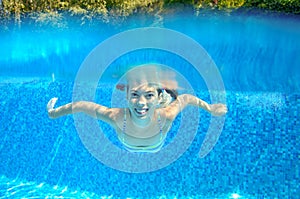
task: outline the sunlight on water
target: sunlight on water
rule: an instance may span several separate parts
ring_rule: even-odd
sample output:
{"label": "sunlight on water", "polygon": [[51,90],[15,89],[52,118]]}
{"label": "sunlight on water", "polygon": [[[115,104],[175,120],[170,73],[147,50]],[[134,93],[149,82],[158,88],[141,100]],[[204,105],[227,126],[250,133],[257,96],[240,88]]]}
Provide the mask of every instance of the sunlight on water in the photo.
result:
{"label": "sunlight on water", "polygon": [[52,76],[52,82],[55,82],[55,74],[53,72],[51,78]]}
{"label": "sunlight on water", "polygon": [[6,176],[1,176],[0,179],[0,187],[6,187],[6,189],[1,189],[0,196],[1,199],[8,198],[101,198],[105,199],[113,197],[111,196],[99,196],[94,193],[92,193],[80,190],[73,190],[68,188],[68,186],[63,186],[61,187],[57,185],[52,186],[45,183],[27,182],[16,180],[11,180],[5,177]]}
{"label": "sunlight on water", "polygon": [[231,198],[234,199],[238,199],[242,197],[238,194],[236,193],[232,193],[234,194],[231,194]]}
{"label": "sunlight on water", "polygon": [[[100,196],[94,193],[89,192],[80,190],[75,190],[66,186],[62,186],[56,185],[52,186],[43,182],[39,183],[33,182],[26,182],[18,180],[10,180],[4,176],[0,176],[0,187],[6,187],[7,190],[1,189],[0,195],[0,199],[11,198],[81,198],[86,199],[93,198],[110,199],[115,198],[113,194],[104,195]],[[231,194],[223,194],[220,196],[216,196],[210,197],[202,195],[185,196],[184,198],[188,198],[190,199],[194,198],[217,199],[250,199],[254,197],[248,196],[244,196],[237,193],[233,193]],[[157,199],[173,199],[182,198],[181,196],[171,195],[161,195],[157,196],[150,197]],[[123,198],[130,199],[141,199],[144,197],[139,197],[123,196]]]}
{"label": "sunlight on water", "polygon": [[74,48],[74,41],[68,35],[51,32],[46,33],[46,32],[35,33],[33,32],[27,32],[24,30],[19,32],[15,32],[7,37],[6,41],[3,42],[3,46],[0,52],[4,55],[0,57],[0,61],[11,61],[18,62],[31,61],[37,59],[44,58],[48,58],[50,55],[55,54],[60,56],[62,55],[66,55],[70,52],[70,48]]}

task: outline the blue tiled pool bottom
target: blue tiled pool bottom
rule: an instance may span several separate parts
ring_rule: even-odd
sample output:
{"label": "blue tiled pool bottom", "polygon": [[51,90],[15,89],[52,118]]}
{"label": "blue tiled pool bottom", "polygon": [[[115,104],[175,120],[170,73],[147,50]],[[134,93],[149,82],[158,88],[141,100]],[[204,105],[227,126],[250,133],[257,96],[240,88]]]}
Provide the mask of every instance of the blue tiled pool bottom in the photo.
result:
{"label": "blue tiled pool bottom", "polygon": [[[109,168],[98,161],[86,150],[77,134],[72,116],[68,116],[54,120],[49,119],[46,112],[45,106],[49,99],[55,96],[59,97],[58,105],[70,102],[72,98],[72,82],[52,82],[36,78],[28,79],[16,79],[6,78],[0,81],[0,108],[2,112],[0,119],[0,157],[2,161],[0,168],[0,198],[41,197],[90,198],[127,198],[181,198],[185,197],[196,198],[233,198],[237,196],[244,198],[296,198],[296,194],[300,192],[298,185],[300,177],[299,166],[299,109],[299,95],[282,93],[239,92],[227,91],[227,101],[229,110],[223,131],[218,142],[211,152],[203,159],[197,157],[209,123],[210,115],[202,111],[198,133],[190,147],[178,160],[167,167],[160,170],[149,173],[134,174],[122,172]],[[112,87],[104,86],[100,88],[103,100],[110,99],[110,92]],[[209,100],[207,92],[196,92],[199,97]],[[107,132],[114,134],[113,130],[107,126]],[[177,125],[175,120],[173,129]]]}

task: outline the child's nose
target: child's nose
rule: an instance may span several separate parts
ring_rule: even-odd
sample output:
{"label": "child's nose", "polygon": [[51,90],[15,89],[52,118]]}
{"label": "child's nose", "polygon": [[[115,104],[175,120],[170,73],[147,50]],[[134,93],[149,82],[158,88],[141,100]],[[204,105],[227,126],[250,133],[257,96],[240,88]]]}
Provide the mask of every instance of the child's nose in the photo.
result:
{"label": "child's nose", "polygon": [[138,101],[138,104],[141,105],[145,105],[147,100],[146,99],[143,95],[141,96],[140,97]]}

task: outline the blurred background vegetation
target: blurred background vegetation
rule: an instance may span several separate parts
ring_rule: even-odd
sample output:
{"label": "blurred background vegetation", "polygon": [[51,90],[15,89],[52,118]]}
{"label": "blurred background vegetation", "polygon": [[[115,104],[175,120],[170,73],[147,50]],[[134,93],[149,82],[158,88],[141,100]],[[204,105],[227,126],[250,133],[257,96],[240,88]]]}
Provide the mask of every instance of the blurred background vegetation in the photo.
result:
{"label": "blurred background vegetation", "polygon": [[188,7],[194,9],[196,13],[209,9],[222,10],[230,11],[243,8],[251,9],[255,8],[282,12],[287,13],[300,14],[300,0],[0,0],[0,24],[13,20],[21,25],[22,19],[27,18],[33,19],[37,23],[55,23],[63,20],[63,14],[67,13],[72,16],[76,16],[83,24],[93,19],[99,19],[105,22],[119,21],[137,13],[142,14],[149,14],[158,15],[170,12],[175,8],[180,9],[183,7]]}

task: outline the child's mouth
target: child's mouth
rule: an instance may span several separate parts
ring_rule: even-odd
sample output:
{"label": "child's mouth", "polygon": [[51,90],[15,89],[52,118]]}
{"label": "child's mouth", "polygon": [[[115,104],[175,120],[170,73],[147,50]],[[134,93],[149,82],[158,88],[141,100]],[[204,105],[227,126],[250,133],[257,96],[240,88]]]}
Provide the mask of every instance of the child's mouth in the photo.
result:
{"label": "child's mouth", "polygon": [[143,116],[147,113],[149,109],[147,108],[145,108],[139,109],[136,108],[134,109],[138,116]]}

